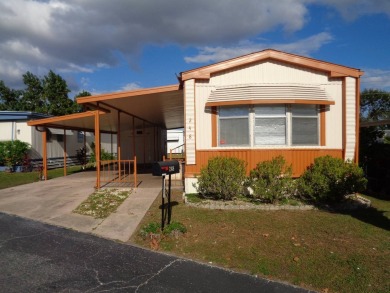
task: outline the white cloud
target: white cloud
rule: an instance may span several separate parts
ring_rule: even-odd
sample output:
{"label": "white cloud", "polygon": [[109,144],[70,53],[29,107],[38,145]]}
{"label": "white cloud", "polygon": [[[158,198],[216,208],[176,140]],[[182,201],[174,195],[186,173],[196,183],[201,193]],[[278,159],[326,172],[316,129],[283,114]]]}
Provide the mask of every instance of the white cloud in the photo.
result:
{"label": "white cloud", "polygon": [[377,14],[381,13],[386,14],[390,17],[390,0],[320,0],[316,3],[336,8],[344,18],[350,21],[355,19],[360,16],[370,14]]}
{"label": "white cloud", "polygon": [[[0,61],[4,62],[14,60],[20,70],[27,68],[33,72],[38,67],[64,72],[88,72],[117,65],[121,61],[116,53],[119,52],[125,59],[134,64],[134,59],[145,44],[176,44],[182,46],[194,46],[228,44],[238,40],[252,37],[278,27],[289,33],[299,30],[305,25],[307,10],[305,5],[309,0],[288,0],[270,1],[248,0],[238,1],[234,0],[216,1],[203,0],[193,1],[179,0],[157,1],[119,0],[114,2],[103,0],[52,0],[40,1],[18,0],[9,1],[0,0]],[[0,75],[1,80],[11,80],[15,77],[3,71]]]}
{"label": "white cloud", "polygon": [[370,89],[379,89],[390,90],[390,69],[388,70],[376,69],[364,69],[364,74],[361,79],[361,86],[363,90],[365,88]]}
{"label": "white cloud", "polygon": [[[309,15],[308,7],[315,4],[333,7],[346,17],[350,15],[361,15],[365,13],[386,13],[390,15],[390,0],[240,0],[211,1],[207,0],[172,0],[160,1],[118,0],[114,1],[100,0],[47,0],[41,1],[19,0],[0,0],[0,65],[5,65],[0,70],[0,79],[11,84],[16,82],[16,74],[20,81],[22,74],[28,70],[36,74],[41,72],[45,73],[50,69],[63,72],[92,72],[100,69],[113,67],[126,59],[131,64],[136,64],[135,59],[145,44],[173,44],[184,47],[193,46],[202,48],[202,52],[192,62],[200,62],[201,58],[205,60],[216,60],[224,55],[231,56],[234,50],[241,52],[257,51],[263,48],[261,44],[242,44],[233,48],[231,44],[257,37],[262,34],[276,30],[289,35],[302,29],[307,22]],[[312,44],[306,39],[288,44],[267,44],[269,46],[297,53],[309,54],[330,41],[331,35],[323,33],[311,37]]]}
{"label": "white cloud", "polygon": [[129,91],[138,89],[142,88],[139,84],[135,82],[130,82],[132,83],[129,83],[123,86],[119,91]]}
{"label": "white cloud", "polygon": [[249,53],[263,50],[267,48],[271,48],[302,55],[309,55],[317,50],[327,43],[331,42],[333,38],[331,34],[324,32],[298,41],[286,44],[270,43],[259,43],[245,42],[237,46],[227,47],[208,47],[200,48],[198,55],[191,57],[185,57],[185,61],[188,63],[211,63],[233,58],[238,56],[247,54]]}

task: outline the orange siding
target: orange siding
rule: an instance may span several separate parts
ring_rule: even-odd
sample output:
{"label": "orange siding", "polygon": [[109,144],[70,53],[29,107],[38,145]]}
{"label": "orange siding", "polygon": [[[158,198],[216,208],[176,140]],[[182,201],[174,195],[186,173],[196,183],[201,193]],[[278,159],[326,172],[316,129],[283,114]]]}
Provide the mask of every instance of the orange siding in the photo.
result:
{"label": "orange siding", "polygon": [[247,169],[247,173],[256,166],[257,163],[266,160],[270,160],[274,157],[281,155],[283,156],[288,164],[292,164],[293,170],[293,176],[296,177],[300,176],[309,165],[313,163],[315,158],[322,156],[328,155],[339,158],[342,158],[342,150],[332,149],[326,149],[322,150],[316,149],[291,149],[277,150],[273,149],[265,150],[257,150],[232,149],[228,150],[216,150],[196,151],[196,165],[186,165],[185,177],[187,178],[192,177],[200,173],[200,169],[207,164],[208,160],[213,157],[219,156],[232,157],[236,157],[245,161],[248,162]]}

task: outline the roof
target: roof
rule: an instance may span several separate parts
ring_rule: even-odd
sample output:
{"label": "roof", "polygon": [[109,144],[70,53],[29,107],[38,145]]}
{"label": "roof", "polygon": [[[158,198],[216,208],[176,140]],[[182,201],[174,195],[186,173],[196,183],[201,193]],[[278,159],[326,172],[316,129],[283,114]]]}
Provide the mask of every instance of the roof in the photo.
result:
{"label": "roof", "polygon": [[51,115],[44,114],[32,112],[30,111],[0,111],[0,121],[25,121],[39,119],[51,117]]}
{"label": "roof", "polygon": [[[88,110],[85,112],[48,118],[37,121],[31,121],[27,124],[31,126],[42,126],[56,128],[79,130],[94,131],[96,109],[99,113],[100,131],[113,133],[118,132],[119,128],[134,128],[138,129],[151,126],[159,126],[168,129],[172,129],[184,127],[184,108],[183,91],[179,85],[173,85],[160,87],[140,89],[130,91],[118,92],[77,98],[77,102],[85,106]],[[118,111],[121,113],[120,118],[121,123],[118,127]]]}
{"label": "roof", "polygon": [[299,66],[309,68],[328,73],[330,77],[343,77],[347,76],[354,77],[360,77],[364,73],[359,69],[353,68],[340,65],[302,56],[283,52],[271,49],[267,49],[262,51],[249,54],[202,67],[187,71],[181,73],[181,80],[184,81],[190,79],[210,79],[211,75],[223,71],[249,64],[270,60],[275,60]]}
{"label": "roof", "polygon": [[[135,122],[141,128],[144,122],[148,124],[161,126],[167,129],[172,129],[184,127],[184,106],[183,91],[178,84],[172,85],[128,91],[111,93],[85,97],[81,97],[77,99],[77,103],[84,105],[90,109],[98,109],[111,111],[107,115],[113,115],[116,117],[118,109],[125,114],[129,114],[137,118]],[[128,120],[127,125],[132,124],[132,118],[128,115],[121,115],[122,118]]]}

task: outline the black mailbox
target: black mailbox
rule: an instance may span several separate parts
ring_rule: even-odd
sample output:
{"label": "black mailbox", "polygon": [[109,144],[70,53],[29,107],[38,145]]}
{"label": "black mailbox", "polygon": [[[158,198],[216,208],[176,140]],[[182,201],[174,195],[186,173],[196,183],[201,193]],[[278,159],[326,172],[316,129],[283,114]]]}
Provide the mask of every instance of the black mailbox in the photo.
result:
{"label": "black mailbox", "polygon": [[162,161],[154,163],[152,167],[152,172],[153,176],[159,176],[166,175],[175,174],[180,172],[180,169],[179,162],[175,160],[171,161]]}

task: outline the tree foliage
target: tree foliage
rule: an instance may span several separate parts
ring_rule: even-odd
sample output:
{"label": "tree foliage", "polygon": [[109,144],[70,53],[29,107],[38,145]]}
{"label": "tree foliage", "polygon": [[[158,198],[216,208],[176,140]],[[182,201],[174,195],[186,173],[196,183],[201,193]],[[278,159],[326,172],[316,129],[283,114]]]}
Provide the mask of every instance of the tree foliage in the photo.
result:
{"label": "tree foliage", "polygon": [[[0,81],[0,110],[17,111],[28,111],[52,115],[56,116],[69,114],[82,111],[81,109],[74,100],[68,97],[70,90],[65,80],[59,75],[50,70],[43,78],[39,78],[39,77],[30,72],[26,72],[23,76],[23,81],[25,88],[21,90],[17,90],[7,87],[3,81]],[[88,92],[83,91],[78,95],[86,96]]]}
{"label": "tree foliage", "polygon": [[[390,93],[382,90],[372,89],[365,89],[361,94],[360,113],[361,121],[378,121],[388,119],[390,119]],[[383,138],[385,126],[374,126],[372,127],[365,127],[361,128],[360,139],[362,146],[363,150],[377,142],[378,138]]]}

